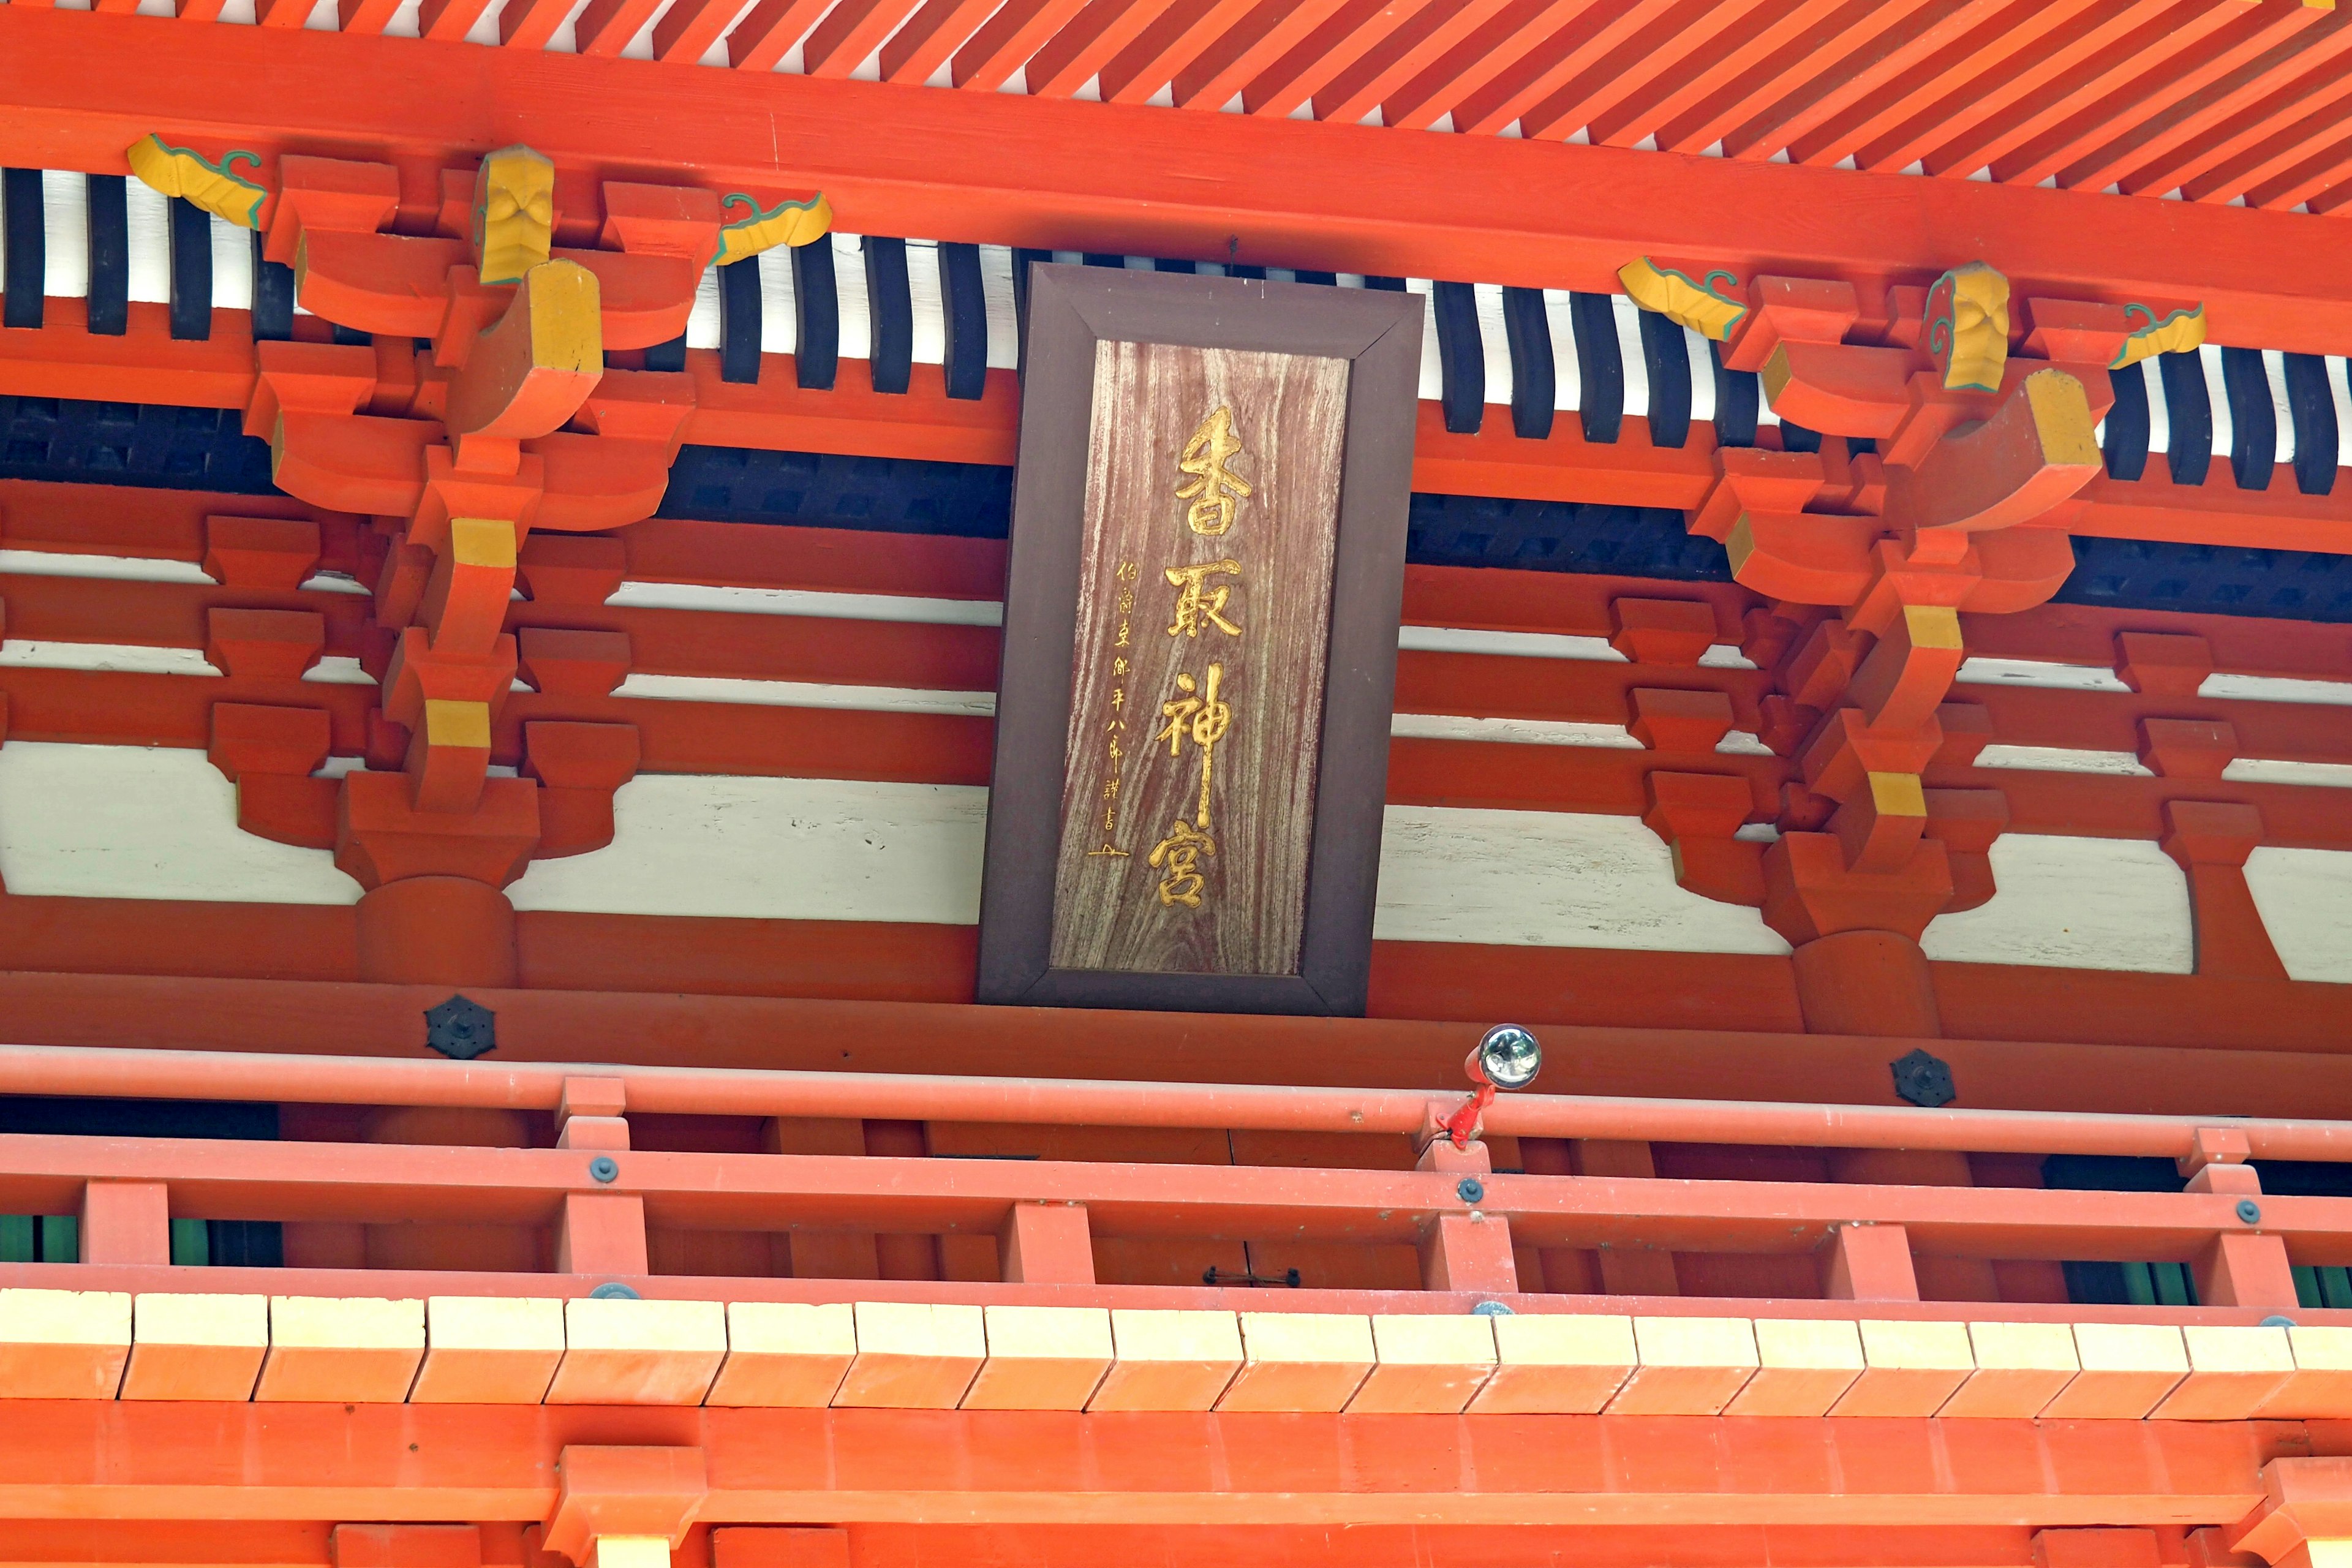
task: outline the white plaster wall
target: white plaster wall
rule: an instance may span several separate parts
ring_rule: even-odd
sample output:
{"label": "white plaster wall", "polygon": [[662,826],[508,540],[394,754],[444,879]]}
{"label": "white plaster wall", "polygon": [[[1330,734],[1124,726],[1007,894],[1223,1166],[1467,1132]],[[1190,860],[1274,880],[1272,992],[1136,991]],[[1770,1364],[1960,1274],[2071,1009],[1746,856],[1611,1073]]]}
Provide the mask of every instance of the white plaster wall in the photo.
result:
{"label": "white plaster wall", "polygon": [[[536,863],[510,892],[519,909],[685,915],[970,923],[977,920],[987,793],[976,788],[798,779],[646,775],[618,792],[614,845],[587,855]],[[1675,887],[1667,848],[1634,818],[1547,813],[1390,807],[1375,934],[1391,940],[1769,952],[1788,951],[1753,910],[1715,903]]]}
{"label": "white plaster wall", "polygon": [[622,785],[615,797],[615,840],[607,849],[538,862],[509,891],[517,909],[682,915],[958,923],[977,922],[987,791],[975,787],[789,778],[655,774]]}
{"label": "white plaster wall", "polygon": [[2352,984],[2352,852],[2263,847],[2255,848],[2245,868],[2249,887],[2273,943],[2292,979]]}
{"label": "white plaster wall", "polygon": [[1534,811],[1474,810],[1391,805],[1387,807],[1375,933],[1381,940],[1770,953],[1790,951],[1753,909],[1723,904],[1686,891],[1675,883],[1669,847],[1633,817]]}
{"label": "white plaster wall", "polygon": [[1939,916],[1927,929],[1921,946],[1928,958],[1947,961],[2188,973],[2194,968],[2193,925],[2186,877],[2153,841],[2017,834],[1997,838],[1990,854],[1998,892],[1979,909]]}
{"label": "white plaster wall", "polygon": [[234,787],[200,750],[11,742],[0,746],[0,878],[10,894],[350,905],[361,896],[359,885],[334,867],[331,852],[293,847],[247,834],[236,828]]}

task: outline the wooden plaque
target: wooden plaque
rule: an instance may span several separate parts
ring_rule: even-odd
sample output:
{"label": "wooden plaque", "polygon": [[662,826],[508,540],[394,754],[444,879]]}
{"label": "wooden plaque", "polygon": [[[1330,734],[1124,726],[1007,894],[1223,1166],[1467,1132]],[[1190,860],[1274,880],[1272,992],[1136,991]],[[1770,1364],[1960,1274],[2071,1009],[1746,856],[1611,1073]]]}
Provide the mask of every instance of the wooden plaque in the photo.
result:
{"label": "wooden plaque", "polygon": [[1330,287],[1037,265],[1031,270],[1024,399],[982,910],[979,995],[983,1002],[1354,1015],[1364,1009],[1378,865],[1422,333],[1420,297]]}

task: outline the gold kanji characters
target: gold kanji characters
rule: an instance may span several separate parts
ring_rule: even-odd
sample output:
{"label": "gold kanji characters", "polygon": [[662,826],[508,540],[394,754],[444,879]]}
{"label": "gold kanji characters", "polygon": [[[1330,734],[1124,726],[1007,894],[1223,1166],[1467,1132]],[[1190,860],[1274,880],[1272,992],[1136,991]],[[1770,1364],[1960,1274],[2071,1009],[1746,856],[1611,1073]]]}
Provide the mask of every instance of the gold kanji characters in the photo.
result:
{"label": "gold kanji characters", "polygon": [[1199,867],[1199,856],[1217,852],[1213,839],[1180,817],[1172,822],[1169,836],[1159,842],[1149,854],[1148,865],[1163,872],[1157,892],[1162,906],[1181,904],[1195,909],[1200,907],[1206,880]]}
{"label": "gold kanji characters", "polygon": [[1244,455],[1241,439],[1234,433],[1232,410],[1221,405],[1203,420],[1185,445],[1178,467],[1192,479],[1176,488],[1175,498],[1191,502],[1186,521],[1194,533],[1208,536],[1223,535],[1234,522],[1239,500],[1251,496],[1251,485],[1226,467],[1232,458]]}
{"label": "gold kanji characters", "polygon": [[1213,748],[1229,730],[1233,715],[1230,703],[1220,699],[1223,666],[1214,662],[1208,666],[1205,683],[1196,683],[1191,675],[1180,672],[1175,679],[1181,696],[1161,706],[1166,723],[1153,739],[1169,742],[1171,758],[1179,755],[1183,741],[1189,738],[1201,750],[1202,772],[1196,823],[1201,831],[1208,831],[1211,816],[1211,784]]}
{"label": "gold kanji characters", "polygon": [[1243,629],[1223,615],[1232,591],[1232,584],[1209,585],[1207,579],[1213,575],[1241,575],[1241,563],[1230,558],[1187,567],[1169,567],[1163,572],[1168,584],[1180,589],[1168,635],[1197,637],[1204,626],[1213,626],[1231,636],[1239,637]]}

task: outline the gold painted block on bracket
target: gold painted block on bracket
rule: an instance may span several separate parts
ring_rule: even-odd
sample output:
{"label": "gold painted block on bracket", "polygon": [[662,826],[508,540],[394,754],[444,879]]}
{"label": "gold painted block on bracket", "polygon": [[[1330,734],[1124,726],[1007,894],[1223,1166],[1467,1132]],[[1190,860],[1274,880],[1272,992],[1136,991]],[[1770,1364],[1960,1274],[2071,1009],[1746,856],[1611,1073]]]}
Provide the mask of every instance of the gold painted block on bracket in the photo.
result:
{"label": "gold painted block on bracket", "polygon": [[2143,1418],[2189,1373],[2189,1362],[2179,1329],[2169,1325],[2077,1323],[2073,1328],[2082,1371],[2041,1413],[2045,1419]]}
{"label": "gold painted block on bracket", "polygon": [[397,1300],[276,1296],[269,1299],[270,1347],[252,1397],[257,1402],[392,1403],[405,1399],[425,1352],[425,1302],[419,1299]]}
{"label": "gold painted block on bracket", "polygon": [[1244,1352],[1237,1318],[1233,1311],[1197,1310],[1113,1309],[1110,1315],[1115,1353],[1113,1365],[1088,1403],[1089,1411],[1204,1411],[1214,1407],[1242,1365]]}
{"label": "gold painted block on bracket", "polygon": [[0,1289],[0,1392],[12,1398],[51,1399],[111,1399],[120,1385],[131,1344],[132,1304],[128,1293],[25,1289]]}
{"label": "gold painted block on bracket", "polygon": [[1858,1324],[1865,1364],[1863,1374],[1830,1411],[1839,1416],[1922,1417],[1935,1415],[1974,1371],[1975,1363],[1967,1326],[1961,1322],[1866,1320]]}
{"label": "gold painted block on bracket", "polygon": [[133,1302],[133,1342],[120,1395],[122,1399],[243,1402],[251,1398],[270,1343],[269,1299],[260,1294],[144,1293]]}
{"label": "gold painted block on bracket", "polygon": [[426,1303],[427,1344],[424,1360],[409,1395],[411,1403],[538,1404],[544,1398],[567,1347],[562,1300],[551,1298],[512,1298],[433,1297]]}
{"label": "gold painted block on bracket", "polygon": [[715,1406],[822,1407],[831,1404],[857,1353],[854,1310],[850,1303],[734,1302],[727,1307],[729,1353],[703,1403]]}
{"label": "gold painted block on bracket", "polygon": [[1640,1363],[1608,1407],[1609,1413],[1625,1415],[1718,1415],[1759,1367],[1757,1342],[1751,1321],[1744,1318],[1685,1318],[1636,1317],[1633,1324]]}
{"label": "gold painted block on bracket", "polygon": [[1759,1368],[1723,1412],[1727,1416],[1822,1416],[1831,1409],[1864,1373],[1865,1363],[1862,1339],[1853,1321],[1843,1320],[1759,1320],[1753,1324]]}
{"label": "gold painted block on bracket", "polygon": [[1497,1353],[1496,1370],[1468,1407],[1476,1414],[1597,1414],[1607,1405],[1639,1364],[1632,1319],[1612,1314],[1515,1314],[1490,1320]]}
{"label": "gold painted block on bracket", "polygon": [[989,1305],[982,1311],[988,1357],[961,1401],[961,1408],[971,1410],[1041,1410],[1076,1411],[1085,1409],[1113,1362],[1113,1345],[1108,1310],[1101,1308]]}
{"label": "gold painted block on bracket", "polygon": [[729,1352],[725,1307],[717,1301],[582,1298],[564,1302],[566,1351],[545,1396],[548,1404],[630,1404],[687,1405],[701,1404]]}
{"label": "gold painted block on bracket", "polygon": [[2248,1418],[2294,1375],[2295,1361],[2284,1326],[2227,1325],[2187,1325],[2181,1331],[2189,1366],[2189,1374],[2150,1411],[2151,1419],[2232,1420]]}
{"label": "gold painted block on bracket", "polygon": [[858,1352],[834,1400],[835,1406],[952,1409],[961,1401],[988,1353],[982,1310],[977,1305],[860,1302],[854,1305]]}
{"label": "gold painted block on bracket", "polygon": [[1471,1313],[1374,1315],[1370,1321],[1376,1363],[1346,1408],[1351,1413],[1460,1413],[1495,1372],[1497,1355],[1491,1318]]}
{"label": "gold painted block on bracket", "polygon": [[1239,1315],[1244,1363],[1216,1405],[1221,1412],[1335,1412],[1344,1409],[1370,1373],[1376,1358],[1370,1318],[1354,1314],[1297,1312],[1244,1312]]}
{"label": "gold painted block on bracket", "polygon": [[1953,1417],[2030,1418],[2039,1414],[2077,1374],[2080,1365],[2072,1328],[2064,1323],[1972,1322],[1967,1325],[1976,1368],[1937,1414]]}

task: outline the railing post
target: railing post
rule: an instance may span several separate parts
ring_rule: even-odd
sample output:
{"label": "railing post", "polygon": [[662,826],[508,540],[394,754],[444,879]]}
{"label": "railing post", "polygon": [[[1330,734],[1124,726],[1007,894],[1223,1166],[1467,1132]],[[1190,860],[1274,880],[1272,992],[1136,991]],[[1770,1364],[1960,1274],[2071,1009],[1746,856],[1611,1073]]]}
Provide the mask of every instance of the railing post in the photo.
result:
{"label": "railing post", "polygon": [[2246,1162],[2252,1143],[2243,1128],[2209,1127],[2196,1129],[2191,1152],[2176,1162],[2191,1193],[2233,1195],[2237,1199],[2233,1228],[2221,1233],[2190,1265],[2199,1302],[2203,1305],[2294,1309],[2300,1304],[2291,1265],[2282,1237],[2259,1233],[2261,1185],[2259,1173]]}
{"label": "railing post", "polygon": [[1838,1225],[1820,1253],[1824,1295],[1832,1299],[1867,1300],[1918,1300],[1919,1295],[1907,1232],[1902,1225]]}
{"label": "railing post", "polygon": [[1468,1214],[1444,1214],[1433,1216],[1423,1232],[1419,1246],[1424,1289],[1435,1291],[1475,1291],[1484,1293],[1515,1293],[1520,1289],[1508,1224],[1504,1218],[1474,1211]]}
{"label": "railing post", "polygon": [[629,1128],[624,1115],[625,1108],[625,1079],[600,1078],[565,1078],[557,1110],[558,1147],[568,1149],[629,1150]]}
{"label": "railing post", "polygon": [[1013,1205],[998,1237],[1003,1279],[1009,1283],[1094,1284],[1096,1278],[1087,1211],[1083,1205],[1024,1203]]}
{"label": "railing post", "polygon": [[643,1275],[650,1271],[643,1199],[634,1194],[574,1193],[566,1194],[557,1230],[556,1272],[576,1274]]}
{"label": "railing post", "polygon": [[169,1192],[163,1183],[92,1181],[85,1185],[79,1233],[79,1259],[85,1263],[164,1265],[171,1263]]}

